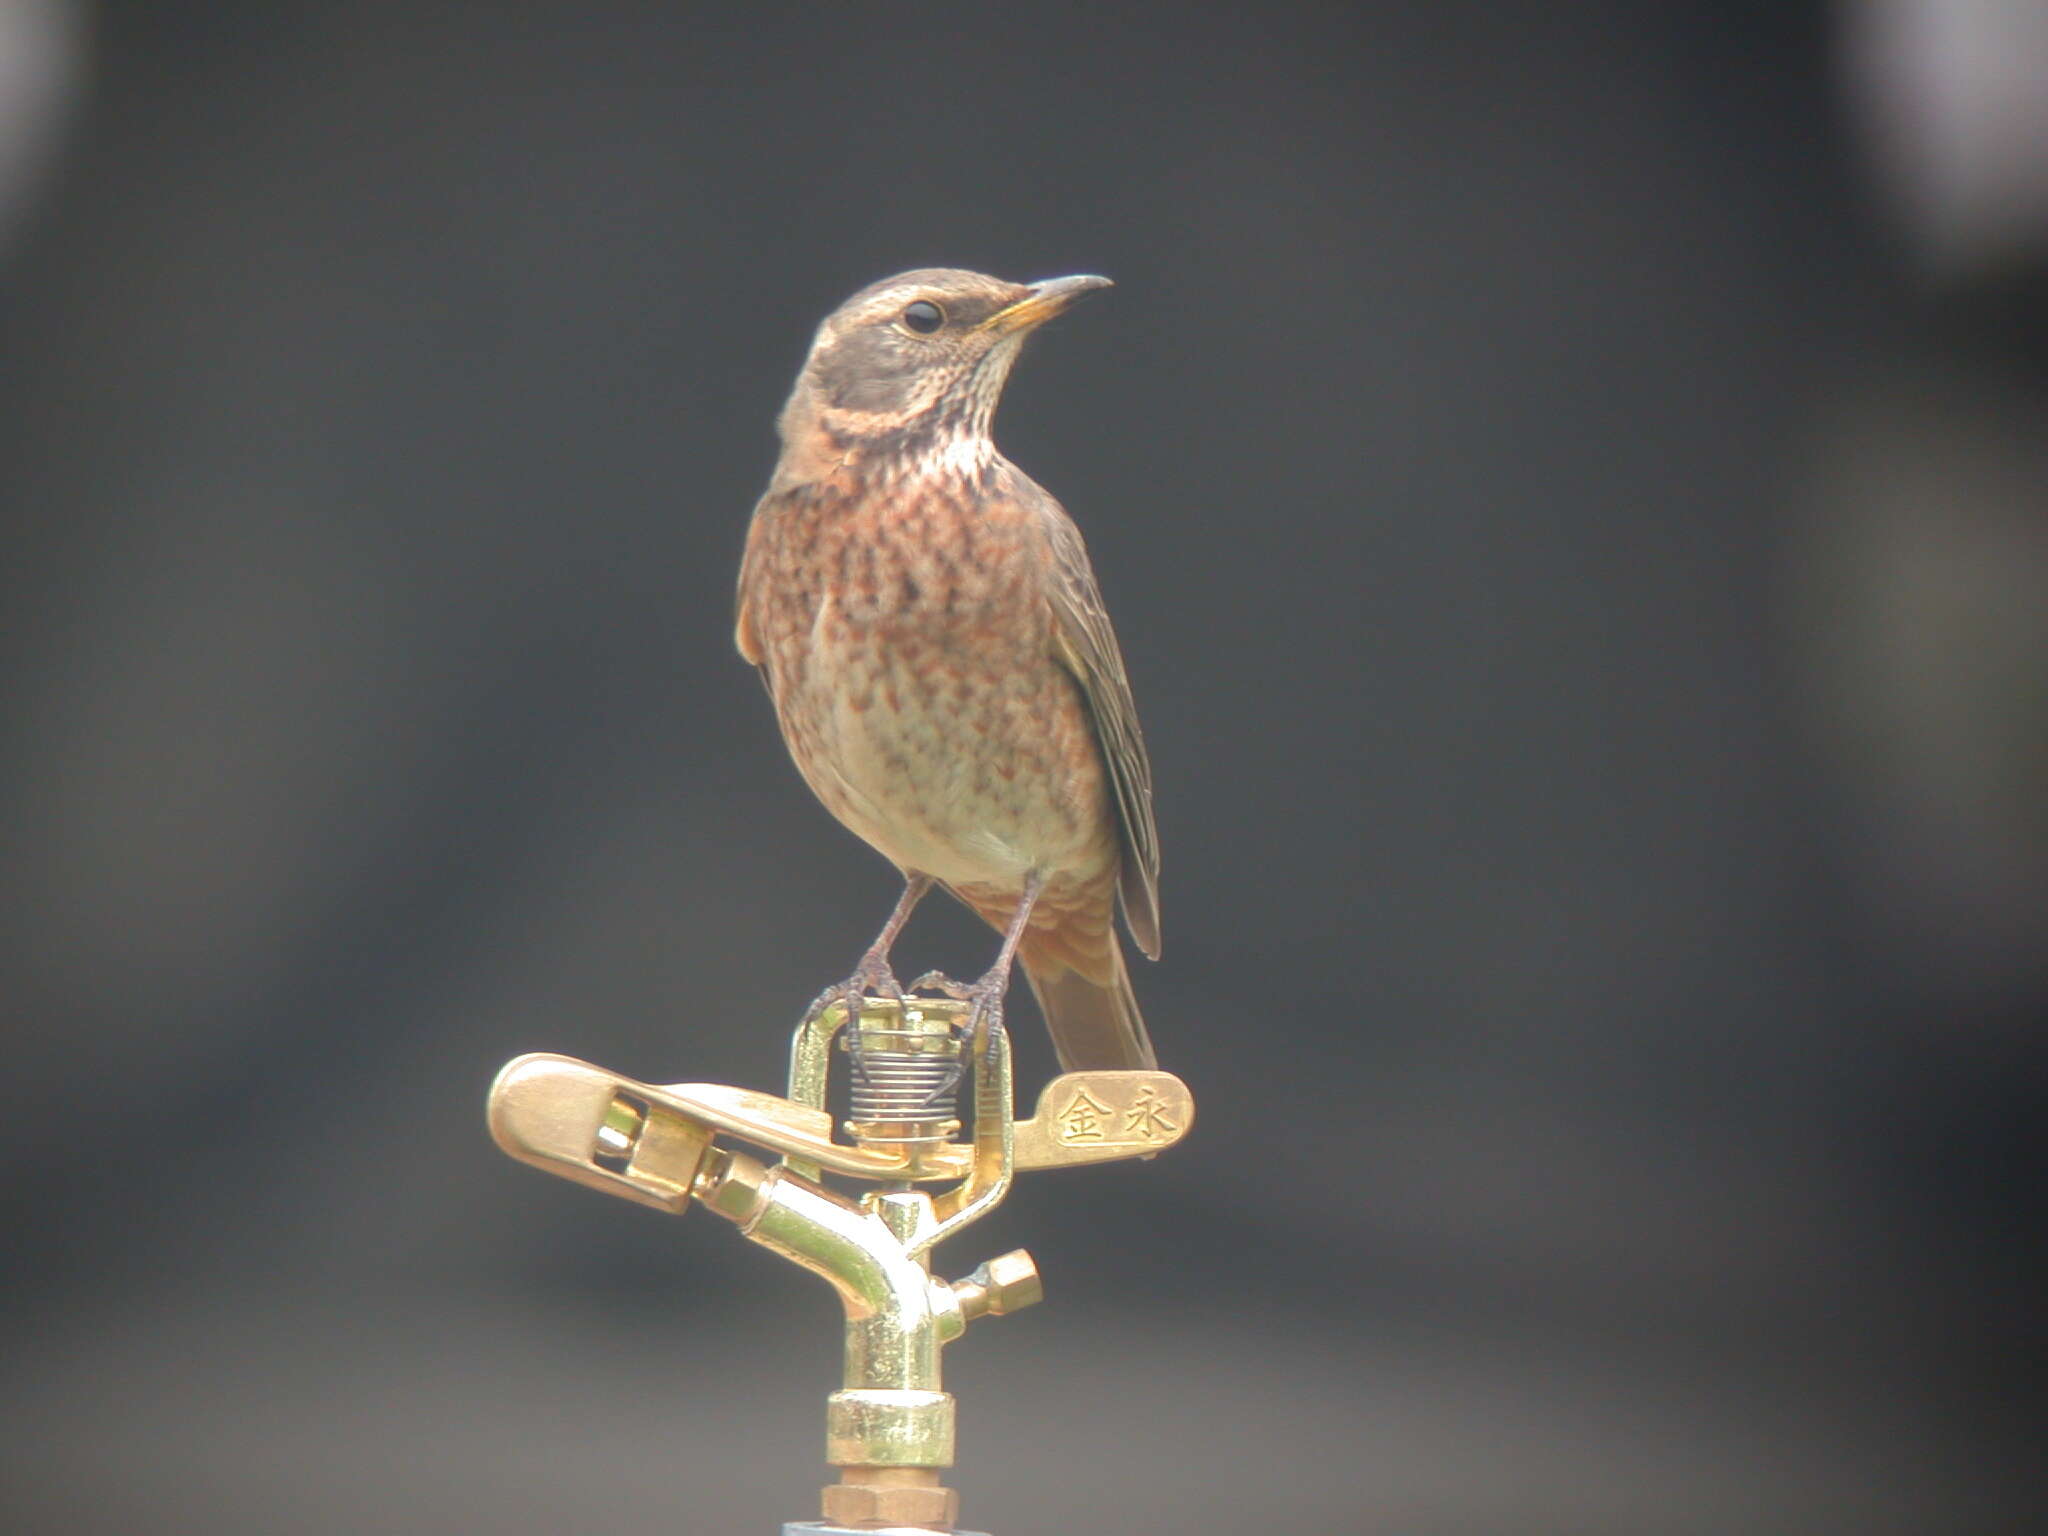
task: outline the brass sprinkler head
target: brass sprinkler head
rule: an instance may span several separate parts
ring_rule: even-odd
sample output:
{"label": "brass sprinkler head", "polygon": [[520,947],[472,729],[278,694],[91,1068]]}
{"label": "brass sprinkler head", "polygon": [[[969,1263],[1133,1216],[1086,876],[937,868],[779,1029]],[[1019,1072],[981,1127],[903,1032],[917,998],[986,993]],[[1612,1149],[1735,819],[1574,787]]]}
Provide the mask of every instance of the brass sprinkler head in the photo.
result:
{"label": "brass sprinkler head", "polygon": [[[949,1283],[931,1275],[931,1250],[1001,1202],[1016,1172],[1154,1155],[1182,1139],[1193,1121],[1192,1099],[1179,1079],[1158,1070],[1064,1073],[1043,1090],[1030,1120],[1015,1120],[1009,1040],[999,1025],[967,1064],[972,1106],[964,1142],[956,1102],[962,1079],[966,1004],[948,999],[867,999],[851,1024],[836,1004],[800,1025],[792,1043],[789,1097],[714,1084],[650,1085],[560,1055],[521,1056],[502,1069],[489,1100],[492,1132],[506,1153],[579,1183],[678,1215],[695,1201],[735,1224],[744,1236],[822,1277],[840,1297],[845,1316],[844,1384],[828,1401],[826,1458],[840,1473],[822,1496],[826,1526],[791,1526],[805,1532],[891,1529],[950,1533],[957,1519],[958,1496],[940,1480],[954,1453],[955,1400],[941,1388],[940,1351],[978,1319],[1010,1315],[1043,1299],[1036,1265],[1022,1249],[989,1260],[964,1279]],[[834,1038],[857,1036],[844,1141],[836,1138],[826,1102]],[[857,1196],[828,1186],[828,1174],[867,1185]],[[780,1159],[772,1166],[731,1143],[748,1143]]]}

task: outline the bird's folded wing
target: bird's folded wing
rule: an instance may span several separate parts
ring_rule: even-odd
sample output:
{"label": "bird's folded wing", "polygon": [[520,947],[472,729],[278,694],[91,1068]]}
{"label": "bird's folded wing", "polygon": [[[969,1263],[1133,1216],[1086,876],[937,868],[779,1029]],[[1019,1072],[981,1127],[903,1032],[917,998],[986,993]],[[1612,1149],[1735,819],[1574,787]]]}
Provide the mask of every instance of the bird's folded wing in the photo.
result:
{"label": "bird's folded wing", "polygon": [[1078,528],[1050,496],[1042,492],[1041,513],[1051,542],[1052,580],[1048,583],[1055,622],[1055,650],[1058,659],[1081,683],[1115,792],[1125,845],[1120,891],[1125,916],[1134,940],[1147,956],[1156,959],[1161,950],[1158,900],[1159,846],[1154,810],[1151,772],[1125,667]]}

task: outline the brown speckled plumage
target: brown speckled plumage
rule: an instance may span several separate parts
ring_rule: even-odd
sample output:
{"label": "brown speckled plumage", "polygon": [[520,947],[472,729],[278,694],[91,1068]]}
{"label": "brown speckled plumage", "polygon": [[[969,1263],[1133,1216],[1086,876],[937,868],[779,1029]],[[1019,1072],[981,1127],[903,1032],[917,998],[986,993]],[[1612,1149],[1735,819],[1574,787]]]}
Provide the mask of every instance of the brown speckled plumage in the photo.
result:
{"label": "brown speckled plumage", "polygon": [[[763,673],[797,768],[828,810],[905,872],[907,897],[855,979],[887,978],[887,945],[929,876],[1003,931],[1035,884],[1039,888],[1017,949],[1067,1067],[1124,1067],[1154,1064],[1113,927],[1118,891],[1140,947],[1158,953],[1157,858],[1149,772],[1122,663],[1077,530],[1057,502],[994,449],[988,423],[1023,336],[1102,279],[1019,285],[957,270],[908,272],[863,290],[824,323],[782,418],[783,454],[751,525],[739,584],[738,647]],[[941,317],[929,335],[914,328],[924,303]]]}

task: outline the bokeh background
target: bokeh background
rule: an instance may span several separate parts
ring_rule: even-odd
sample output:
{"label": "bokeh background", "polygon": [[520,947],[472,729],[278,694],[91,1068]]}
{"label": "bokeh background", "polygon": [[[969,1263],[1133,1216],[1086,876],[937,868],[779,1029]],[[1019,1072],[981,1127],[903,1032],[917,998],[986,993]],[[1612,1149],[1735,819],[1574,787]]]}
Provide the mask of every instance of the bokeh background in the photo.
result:
{"label": "bokeh background", "polygon": [[[701,1214],[679,1224],[515,1167],[484,1136],[483,1089],[513,1053],[562,1049],[646,1078],[776,1085],[794,1013],[857,955],[894,897],[893,875],[810,801],[730,640],[730,587],[778,406],[817,319],[861,283],[916,264],[1113,275],[1119,290],[1035,343],[1000,418],[1001,440],[1082,522],[1122,632],[1161,784],[1166,958],[1137,977],[1163,1056],[1199,1096],[1199,1134],[1156,1164],[1032,1179],[947,1262],[1030,1244],[1051,1299],[954,1347],[967,1525],[997,1532],[1958,1532],[2015,1528],[2025,1516],[2043,1271],[2033,1208],[2048,980],[2048,7],[2021,1],[1051,7],[8,1],[0,4],[0,613],[5,1299],[0,1342],[0,1527],[17,1532],[765,1532],[811,1514],[839,1325],[825,1290]],[[899,951],[908,968],[980,969],[992,936],[934,901]],[[1020,1000],[1026,1076],[1051,1062]]]}

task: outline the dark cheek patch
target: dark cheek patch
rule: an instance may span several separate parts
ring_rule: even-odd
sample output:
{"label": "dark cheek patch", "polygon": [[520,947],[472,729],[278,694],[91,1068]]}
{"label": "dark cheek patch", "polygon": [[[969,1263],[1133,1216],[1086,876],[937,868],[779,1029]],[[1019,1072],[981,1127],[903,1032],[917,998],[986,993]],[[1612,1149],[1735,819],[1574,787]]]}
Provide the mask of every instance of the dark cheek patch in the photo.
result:
{"label": "dark cheek patch", "polygon": [[918,360],[886,333],[864,329],[844,338],[821,360],[817,377],[830,404],[843,409],[882,413],[901,411],[909,403],[920,368]]}

